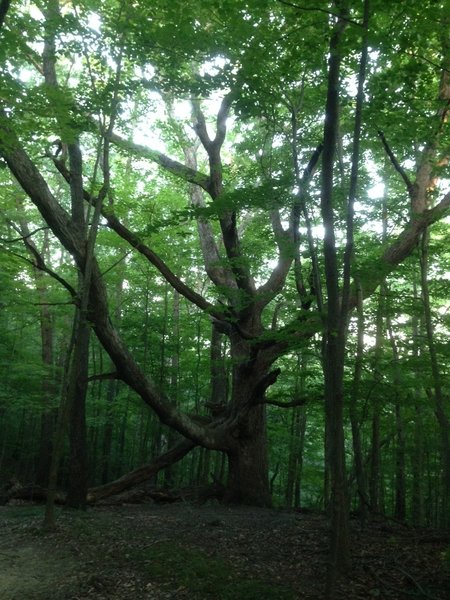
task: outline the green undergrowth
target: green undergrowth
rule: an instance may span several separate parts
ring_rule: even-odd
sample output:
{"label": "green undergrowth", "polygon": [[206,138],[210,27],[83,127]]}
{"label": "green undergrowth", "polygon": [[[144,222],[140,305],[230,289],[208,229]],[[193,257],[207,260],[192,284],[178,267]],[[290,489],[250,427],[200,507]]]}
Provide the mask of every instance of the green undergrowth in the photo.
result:
{"label": "green undergrowth", "polygon": [[293,591],[286,586],[269,584],[259,579],[249,578],[242,574],[221,558],[213,557],[198,549],[181,545],[177,543],[163,541],[135,553],[132,560],[137,567],[137,563],[152,580],[159,583],[175,585],[184,589],[189,592],[189,597],[193,600],[236,600],[240,599],[251,600],[294,600],[296,597]]}

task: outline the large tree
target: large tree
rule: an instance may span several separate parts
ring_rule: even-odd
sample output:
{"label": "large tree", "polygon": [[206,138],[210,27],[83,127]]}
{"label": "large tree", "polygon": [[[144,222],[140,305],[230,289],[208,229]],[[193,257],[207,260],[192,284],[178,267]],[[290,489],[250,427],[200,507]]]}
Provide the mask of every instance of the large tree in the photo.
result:
{"label": "large tree", "polygon": [[[324,368],[328,420],[336,441],[329,446],[335,502],[343,503],[341,489],[345,477],[341,415],[342,380],[334,390],[335,376],[342,377],[345,343],[345,323],[358,298],[349,276],[356,263],[360,296],[368,298],[387,275],[411,254],[424,231],[447,213],[450,195],[435,184],[445,155],[448,97],[448,45],[436,32],[432,3],[402,7],[402,16],[394,7],[374,6],[370,24],[370,106],[365,109],[366,122],[384,129],[380,139],[371,129],[364,131],[366,160],[387,155],[394,173],[403,179],[410,204],[398,221],[396,234],[374,255],[353,257],[352,236],[348,237],[343,290],[339,288],[341,249],[330,235],[341,232],[346,213],[354,112],[351,85],[357,71],[363,33],[363,8],[323,3],[312,9],[285,2],[225,0],[214,4],[200,1],[188,4],[91,2],[64,5],[62,13],[47,21],[37,9],[18,3],[4,24],[2,113],[0,123],[0,152],[10,171],[83,275],[88,267],[87,287],[77,303],[88,302],[86,315],[96,335],[116,367],[116,376],[133,389],[164,423],[195,444],[227,453],[228,460],[227,498],[231,501],[270,505],[266,435],[266,393],[281,374],[275,362],[324,330]],[[179,294],[210,319],[214,328],[228,338],[232,373],[227,403],[223,405],[223,392],[209,422],[203,423],[175,404],[134,358],[111,318],[99,242],[95,251],[67,207],[76,182],[87,206],[96,207],[106,225],[154,267]],[[190,205],[183,218],[196,219],[207,287],[202,292],[188,272],[178,272],[153,245],[154,222],[145,223],[142,203],[158,189],[149,182],[159,176],[148,164],[156,164]],[[157,120],[146,117],[155,105],[167,108],[161,135],[171,155],[134,139],[140,130],[148,137]],[[53,28],[58,86],[50,85],[39,41],[49,27]],[[415,96],[409,90],[413,68],[424,105],[415,128],[398,128],[399,112],[406,101],[402,118],[415,119]],[[125,165],[135,173],[134,188],[124,197],[115,182]],[[400,17],[408,23],[394,48],[388,33]],[[321,212],[316,201],[318,187],[313,181],[323,153]],[[429,30],[416,49],[409,32],[419,32],[425,20]],[[182,99],[190,102],[192,115],[181,120],[176,107]],[[323,252],[315,227],[322,221],[325,231]],[[83,155],[83,174],[73,157],[78,150]],[[407,158],[416,162],[408,174],[401,161]],[[292,301],[278,316],[277,300]],[[339,178],[331,177],[336,161],[340,167]],[[365,181],[369,186],[372,174],[364,168]],[[254,249],[259,235],[265,242]],[[395,86],[387,77],[395,73]],[[64,183],[67,193],[57,188]]]}

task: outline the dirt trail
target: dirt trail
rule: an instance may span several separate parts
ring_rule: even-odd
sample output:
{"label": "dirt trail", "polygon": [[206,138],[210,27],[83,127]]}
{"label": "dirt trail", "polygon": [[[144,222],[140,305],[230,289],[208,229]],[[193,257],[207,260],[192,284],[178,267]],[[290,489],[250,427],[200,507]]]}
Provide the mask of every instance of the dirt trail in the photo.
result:
{"label": "dirt trail", "polygon": [[59,554],[50,557],[42,548],[31,545],[20,547],[7,548],[2,544],[0,554],[0,600],[50,600],[55,597],[61,597],[65,590],[69,591],[78,586],[78,567],[74,556]]}

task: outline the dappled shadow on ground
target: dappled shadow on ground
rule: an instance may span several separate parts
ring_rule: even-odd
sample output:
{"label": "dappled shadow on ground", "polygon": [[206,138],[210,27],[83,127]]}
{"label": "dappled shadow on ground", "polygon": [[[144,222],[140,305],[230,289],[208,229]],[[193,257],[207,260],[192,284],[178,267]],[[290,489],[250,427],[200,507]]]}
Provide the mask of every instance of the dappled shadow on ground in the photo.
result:
{"label": "dappled shadow on ground", "polygon": [[[147,504],[96,508],[82,514],[65,510],[60,513],[57,530],[51,534],[41,532],[42,508],[30,506],[0,507],[0,596],[1,600],[144,600],[182,599],[197,600],[286,600],[323,598],[327,551],[327,526],[323,515],[297,513],[292,511],[216,506],[197,507],[186,503],[168,505]],[[379,520],[362,529],[355,521],[352,525],[352,573],[340,582],[337,598],[354,599],[384,598],[400,600],[413,597],[446,600],[450,599],[450,561],[445,552],[450,545],[450,536],[437,531],[413,529]]]}

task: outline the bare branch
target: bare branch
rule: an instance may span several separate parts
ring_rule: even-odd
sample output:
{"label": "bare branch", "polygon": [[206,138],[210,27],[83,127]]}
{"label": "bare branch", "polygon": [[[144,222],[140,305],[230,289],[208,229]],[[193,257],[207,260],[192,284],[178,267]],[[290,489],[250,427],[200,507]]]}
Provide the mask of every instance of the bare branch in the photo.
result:
{"label": "bare branch", "polygon": [[396,158],[389,146],[383,131],[378,130],[378,134],[382,142],[384,148],[391,162],[404,181],[408,191],[409,196],[412,197],[414,192],[414,187],[411,181],[405,171]]}
{"label": "bare branch", "polygon": [[192,99],[191,101],[193,109],[193,113],[196,120],[194,128],[202,144],[209,155],[213,150],[216,154],[220,149],[226,137],[226,123],[233,100],[235,96],[235,92],[230,92],[223,98],[216,120],[216,133],[215,137],[212,141],[207,131],[205,116],[201,109],[200,100],[198,99]]}
{"label": "bare branch", "polygon": [[[202,427],[191,420],[186,414],[182,413],[141,369],[134,359],[113,325],[109,314],[106,288],[97,263],[93,257],[92,266],[92,276],[90,280],[88,317],[100,342],[111,357],[121,378],[156,412],[161,422],[175,429],[196,443],[209,448],[222,450],[229,447],[230,440],[224,427],[219,424],[212,424],[208,427]],[[9,126],[9,120],[4,111],[0,111],[0,152],[23,189],[28,195],[63,246],[73,255],[79,268],[83,268],[86,256],[86,248],[74,231],[74,223],[69,214],[59,204],[39,171],[21,145],[15,133]]]}
{"label": "bare branch", "polygon": [[216,123],[216,134],[215,138],[213,142],[216,148],[220,149],[225,139],[226,133],[226,121],[228,117],[231,106],[235,96],[234,92],[231,92],[223,98],[220,108],[218,112]]}
{"label": "bare branch", "polygon": [[[17,253],[5,248],[5,251],[12,255],[29,264],[34,268],[36,268],[48,274],[69,291],[69,292],[73,298],[76,298],[77,296],[76,290],[63,278],[46,266],[42,258],[39,262],[30,260],[19,253]],[[59,303],[62,304],[69,304],[67,303]]]}
{"label": "bare branch", "polygon": [[152,463],[134,470],[130,473],[126,474],[117,480],[95,488],[88,489],[88,502],[93,503],[112,494],[116,494],[130,487],[149,480],[151,476],[155,475],[158,471],[171,465],[182,458],[195,447],[196,444],[184,438],[165,453],[155,458]]}
{"label": "bare branch", "polygon": [[13,244],[18,242],[22,242],[29,238],[33,236],[37,233],[41,231],[49,230],[49,226],[44,226],[42,227],[36,228],[36,229],[31,232],[30,232],[25,235],[15,238],[8,239],[2,238],[0,236],[0,243],[7,244]]}
{"label": "bare branch", "polygon": [[[128,242],[131,246],[137,250],[150,262],[154,265],[163,276],[169,284],[188,300],[212,316],[219,320],[224,320],[224,311],[218,310],[202,296],[184,283],[178,276],[173,273],[166,263],[133,232],[128,229],[115,215],[110,207],[102,210],[102,215],[106,220],[109,227],[117,233],[120,237]],[[66,181],[70,182],[70,173],[62,161],[54,160],[54,164]],[[86,201],[92,204],[96,201],[85,189],[83,194]]]}
{"label": "bare branch", "polygon": [[191,100],[192,107],[195,120],[194,129],[197,134],[199,139],[208,154],[210,153],[213,143],[207,131],[206,120],[203,112],[201,109],[200,100],[195,98]]}
{"label": "bare branch", "polygon": [[272,211],[270,215],[275,238],[279,252],[279,259],[277,264],[272,271],[267,281],[257,289],[257,294],[261,296],[260,305],[264,306],[268,304],[275,295],[280,291],[283,286],[295,255],[295,251],[298,250],[298,233],[300,209],[302,205],[304,189],[314,174],[323,148],[321,143],[316,149],[307,165],[299,182],[300,186],[292,211],[290,227],[288,231],[283,230],[278,211]]}
{"label": "bare branch", "polygon": [[[206,271],[212,282],[217,286],[226,286],[232,288],[236,288],[236,283],[230,269],[223,265],[215,239],[213,229],[210,222],[200,216],[197,220],[197,226],[202,253]],[[182,145],[185,158],[186,165],[190,168],[196,169],[197,165],[196,149],[188,139],[180,139],[180,144]],[[191,185],[189,192],[192,206],[202,208],[206,206],[202,190],[197,186]]]}
{"label": "bare branch", "polygon": [[115,133],[111,133],[109,140],[119,148],[148,159],[158,164],[173,175],[193,184],[198,185],[209,192],[210,186],[210,180],[205,174],[189,168],[179,162],[168,157],[164,154],[158,151],[151,149],[146,146],[135,143],[122,137]]}
{"label": "bare branch", "polygon": [[187,285],[177,276],[173,273],[163,260],[150,248],[138,238],[138,236],[125,227],[113,213],[104,210],[103,215],[111,229],[112,229],[138,251],[153,264],[168,282],[169,284],[188,300],[217,319],[221,320],[224,318],[224,314],[216,309],[213,305]]}

